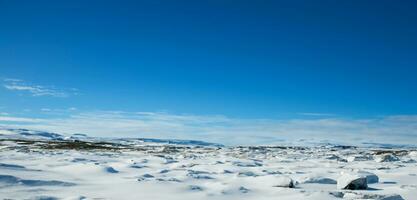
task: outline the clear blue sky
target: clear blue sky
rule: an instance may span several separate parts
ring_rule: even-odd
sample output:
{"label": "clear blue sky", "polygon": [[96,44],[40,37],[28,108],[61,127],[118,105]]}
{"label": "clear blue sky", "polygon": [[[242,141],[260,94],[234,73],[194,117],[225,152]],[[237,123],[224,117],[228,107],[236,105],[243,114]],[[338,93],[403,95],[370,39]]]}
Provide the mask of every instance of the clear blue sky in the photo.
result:
{"label": "clear blue sky", "polygon": [[[200,115],[222,115],[241,118],[292,118],[301,113],[325,113],[348,117],[361,117],[385,115],[411,115],[417,112],[417,1],[376,0],[370,1],[216,1],[158,1],[154,0],[138,1],[14,1],[0,0],[0,76],[4,85],[21,87],[0,88],[0,111],[17,113],[25,109],[38,110],[43,108],[60,109],[73,107],[82,110],[167,111],[173,113],[190,113]],[[58,95],[44,93],[59,91]],[[11,82],[10,78],[22,80]]]}

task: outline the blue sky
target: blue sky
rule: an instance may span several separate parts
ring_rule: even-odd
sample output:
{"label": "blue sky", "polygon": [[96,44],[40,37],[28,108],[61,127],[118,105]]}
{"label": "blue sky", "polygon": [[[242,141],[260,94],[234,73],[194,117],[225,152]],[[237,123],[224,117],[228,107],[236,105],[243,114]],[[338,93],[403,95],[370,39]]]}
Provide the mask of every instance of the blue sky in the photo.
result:
{"label": "blue sky", "polygon": [[[205,1],[0,1],[0,76],[2,83],[0,90],[0,112],[9,117],[60,119],[94,113],[100,116],[105,112],[128,112],[129,118],[132,112],[163,113],[171,117],[198,116],[222,116],[227,118],[243,120],[319,120],[330,118],[337,120],[358,120],[383,121],[393,116],[408,116],[412,119],[409,125],[415,126],[414,116],[417,112],[417,24],[416,1]],[[197,126],[210,126],[204,123]]]}

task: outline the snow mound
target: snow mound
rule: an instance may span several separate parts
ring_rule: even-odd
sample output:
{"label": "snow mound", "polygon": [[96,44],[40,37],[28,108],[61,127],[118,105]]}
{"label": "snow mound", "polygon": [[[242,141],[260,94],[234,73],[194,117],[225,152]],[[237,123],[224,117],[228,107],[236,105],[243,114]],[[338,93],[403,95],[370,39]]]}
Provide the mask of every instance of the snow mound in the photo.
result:
{"label": "snow mound", "polygon": [[37,180],[27,179],[23,179],[10,175],[0,175],[0,184],[9,185],[15,185],[34,186],[73,186],[76,184],[61,181],[53,180]]}
{"label": "snow mound", "polygon": [[337,181],[333,179],[324,177],[308,177],[302,181],[300,182],[303,183],[309,183],[326,184],[337,184]]}
{"label": "snow mound", "polygon": [[63,140],[65,137],[62,135],[56,133],[52,133],[43,131],[30,130],[26,129],[0,129],[0,137],[11,139],[22,139],[41,140]]}
{"label": "snow mound", "polygon": [[354,200],[362,199],[371,200],[404,200],[400,195],[396,194],[389,194],[385,195],[377,194],[364,194],[352,192],[344,192],[346,193],[342,193],[342,195],[343,199]]}

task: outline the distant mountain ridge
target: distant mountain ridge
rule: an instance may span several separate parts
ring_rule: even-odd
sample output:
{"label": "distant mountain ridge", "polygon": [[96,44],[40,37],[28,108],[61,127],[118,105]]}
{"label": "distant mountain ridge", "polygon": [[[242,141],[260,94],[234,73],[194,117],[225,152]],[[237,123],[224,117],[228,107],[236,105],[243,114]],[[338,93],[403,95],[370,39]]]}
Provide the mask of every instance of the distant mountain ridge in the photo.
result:
{"label": "distant mountain ridge", "polygon": [[[113,137],[93,137],[83,133],[65,134],[60,134],[52,132],[33,130],[22,128],[14,128],[0,127],[0,139],[7,140],[7,139],[30,140],[43,140],[66,141],[74,141],[97,142],[107,142],[116,144],[145,145],[173,145],[196,146],[219,147],[225,147],[225,145],[219,143],[215,143],[197,140],[177,139],[144,138],[133,138],[119,137],[121,138]],[[290,143],[286,143],[274,145],[253,145],[256,146],[301,146],[305,147],[324,146],[338,147],[343,146],[383,148],[389,149],[398,148],[416,148],[416,145],[406,145],[382,143],[367,142],[355,144],[341,144],[329,142],[310,142],[302,141],[304,142]]]}
{"label": "distant mountain ridge", "polygon": [[133,142],[163,144],[181,145],[198,146],[202,146],[223,147],[224,145],[216,143],[213,143],[196,140],[165,139],[145,138],[113,138],[95,137],[91,137],[86,134],[76,133],[68,136],[59,134],[57,133],[42,131],[33,130],[17,128],[6,128],[0,127],[0,139],[12,139],[35,140],[70,140],[93,141],[102,141],[118,143],[123,142]]}

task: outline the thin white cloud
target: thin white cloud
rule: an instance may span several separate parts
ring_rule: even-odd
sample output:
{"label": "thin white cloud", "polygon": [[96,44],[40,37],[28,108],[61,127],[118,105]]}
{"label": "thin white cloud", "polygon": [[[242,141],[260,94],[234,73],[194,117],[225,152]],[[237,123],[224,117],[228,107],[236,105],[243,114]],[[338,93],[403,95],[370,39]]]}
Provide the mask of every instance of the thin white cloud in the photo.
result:
{"label": "thin white cloud", "polygon": [[302,113],[297,113],[300,115],[309,116],[318,117],[322,117],[337,116],[334,114],[326,113],[322,113],[308,112],[304,112]]}
{"label": "thin white cloud", "polygon": [[16,91],[27,92],[31,94],[33,96],[41,96],[62,97],[66,97],[77,94],[75,90],[72,89],[67,91],[61,90],[59,90],[53,87],[49,87],[37,85],[26,83],[22,80],[18,79],[13,79],[7,78],[9,79],[3,79],[3,83],[4,81],[3,87],[9,90]]}
{"label": "thin white cloud", "polygon": [[70,107],[66,108],[42,108],[38,111],[40,111],[40,114],[46,115],[50,117],[53,116],[57,117],[58,116],[67,116],[72,113],[76,113],[77,112],[77,108],[73,107]]}
{"label": "thin white cloud", "polygon": [[20,79],[10,78],[4,78],[6,79],[2,79],[6,82],[22,82],[24,81]]}
{"label": "thin white cloud", "polygon": [[278,120],[264,119],[239,119],[222,116],[178,115],[168,113],[148,112],[136,112],[100,111],[98,112],[79,112],[57,118],[41,119],[19,118],[9,118],[9,122],[14,119],[17,123],[7,125],[18,127],[72,134],[77,133],[85,133],[92,136],[119,137],[173,138],[178,139],[195,139],[226,144],[250,145],[257,144],[289,144],[301,140],[315,142],[331,142],[345,144],[360,144],[365,142],[403,144],[417,144],[417,115],[392,116],[364,119],[349,119],[333,118]]}
{"label": "thin white cloud", "polygon": [[6,116],[0,116],[0,122],[17,122],[34,123],[40,122],[42,121],[41,119],[29,118],[16,117]]}

